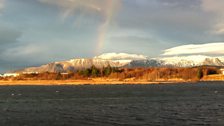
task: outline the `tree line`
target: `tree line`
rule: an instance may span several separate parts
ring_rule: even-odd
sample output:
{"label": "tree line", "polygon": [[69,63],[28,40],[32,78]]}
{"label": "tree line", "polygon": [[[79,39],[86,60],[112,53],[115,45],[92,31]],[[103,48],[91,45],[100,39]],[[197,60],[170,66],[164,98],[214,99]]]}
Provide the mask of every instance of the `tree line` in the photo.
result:
{"label": "tree line", "polygon": [[5,79],[5,80],[9,79],[22,80],[67,80],[72,79],[70,80],[81,79],[102,78],[114,79],[125,80],[125,79],[142,80],[154,81],[161,80],[177,79],[188,80],[199,80],[208,75],[221,73],[217,67],[210,67],[206,66],[190,68],[176,68],[162,67],[142,68],[116,68],[109,66],[101,68],[97,68],[96,66],[92,66],[92,67],[85,69],[79,70],[75,72],[65,73],[53,73],[47,72],[36,74],[21,74],[20,76],[13,78],[7,77],[9,78],[0,78],[1,79]]}

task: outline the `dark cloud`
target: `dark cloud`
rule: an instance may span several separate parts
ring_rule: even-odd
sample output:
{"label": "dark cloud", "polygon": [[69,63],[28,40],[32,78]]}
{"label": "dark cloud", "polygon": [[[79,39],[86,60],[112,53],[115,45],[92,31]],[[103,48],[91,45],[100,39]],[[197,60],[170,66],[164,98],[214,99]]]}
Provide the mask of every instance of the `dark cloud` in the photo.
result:
{"label": "dark cloud", "polygon": [[5,70],[6,70],[12,67],[8,61],[7,63],[7,59],[10,59],[10,55],[9,57],[5,57],[4,54],[5,51],[7,51],[7,49],[17,46],[19,42],[18,39],[20,36],[21,38],[22,33],[18,31],[11,28],[3,27],[5,26],[0,26],[0,46],[1,44],[0,49],[0,62],[1,68],[0,66],[0,71]]}
{"label": "dark cloud", "polygon": [[[164,49],[182,45],[208,43],[220,41],[224,41],[223,28],[224,30],[223,17],[223,4],[222,0],[217,0],[213,2],[212,0],[118,0],[120,5],[119,9],[115,8],[111,8],[104,6],[105,0],[98,0],[90,2],[87,0],[73,0],[65,2],[64,0],[9,0],[4,7],[4,13],[0,13],[0,71],[3,70],[33,66],[54,61],[63,60],[80,57],[92,57],[96,48],[98,37],[98,32],[103,31],[102,35],[106,38],[102,52],[120,52],[144,54],[150,57],[155,57],[161,54]],[[98,29],[106,19],[111,20],[103,30]],[[76,4],[74,7],[72,3]],[[0,1],[0,7],[2,2]]]}
{"label": "dark cloud", "polygon": [[16,42],[19,37],[21,36],[21,32],[14,30],[13,29],[1,26],[0,27],[0,41],[1,45],[4,44],[8,44]]}
{"label": "dark cloud", "polygon": [[0,26],[0,44],[1,44],[0,48],[0,52],[5,50],[11,46],[13,46],[17,44],[18,42],[18,38],[21,37],[22,33],[22,32],[16,30],[11,28],[3,27],[5,26]]}
{"label": "dark cloud", "polygon": [[160,39],[175,43],[178,42],[186,43],[187,42],[196,42],[213,41],[217,41],[221,39],[217,36],[211,35],[210,32],[213,26],[214,20],[214,15],[204,12],[201,8],[201,0],[168,0],[170,1],[164,0],[141,0],[133,1],[125,0],[126,5],[123,5],[123,9],[117,18],[118,23],[120,27],[128,29],[136,29],[146,31],[150,34],[152,34]]}
{"label": "dark cloud", "polygon": [[46,57],[43,56],[47,50],[46,50],[45,46],[41,46],[37,43],[27,43],[20,40],[22,38],[23,34],[24,33],[13,28],[5,26],[0,26],[0,71],[6,71],[13,70],[25,67],[43,63],[45,61],[47,61]]}

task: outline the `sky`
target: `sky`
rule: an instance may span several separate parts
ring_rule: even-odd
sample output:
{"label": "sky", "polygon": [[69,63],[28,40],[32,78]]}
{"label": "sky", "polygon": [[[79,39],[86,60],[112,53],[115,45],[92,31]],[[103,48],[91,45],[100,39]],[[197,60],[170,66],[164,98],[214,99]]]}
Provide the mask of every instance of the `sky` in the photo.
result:
{"label": "sky", "polygon": [[6,71],[44,64],[49,62],[65,60],[82,57],[88,58],[105,53],[112,52],[122,53],[141,54],[149,57],[153,57],[200,54],[203,55],[224,55],[224,0],[0,0],[0,71]]}

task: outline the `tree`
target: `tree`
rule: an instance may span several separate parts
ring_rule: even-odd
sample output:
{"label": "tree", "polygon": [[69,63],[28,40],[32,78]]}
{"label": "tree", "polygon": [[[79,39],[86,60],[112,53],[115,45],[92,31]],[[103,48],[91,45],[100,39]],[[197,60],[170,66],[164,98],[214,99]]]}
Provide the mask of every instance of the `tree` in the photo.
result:
{"label": "tree", "polygon": [[198,69],[197,74],[197,78],[200,79],[203,77],[203,72],[201,67],[199,68]]}
{"label": "tree", "polygon": [[112,73],[112,69],[110,65],[108,65],[105,69],[104,67],[103,74],[104,76],[108,76]]}
{"label": "tree", "polygon": [[91,73],[90,70],[91,69],[86,69],[79,71],[79,74],[85,77],[89,77]]}
{"label": "tree", "polygon": [[62,79],[62,75],[60,73],[56,73],[55,80],[61,80]]}
{"label": "tree", "polygon": [[91,68],[91,76],[94,77],[98,77],[100,73],[100,70],[98,69],[93,65]]}

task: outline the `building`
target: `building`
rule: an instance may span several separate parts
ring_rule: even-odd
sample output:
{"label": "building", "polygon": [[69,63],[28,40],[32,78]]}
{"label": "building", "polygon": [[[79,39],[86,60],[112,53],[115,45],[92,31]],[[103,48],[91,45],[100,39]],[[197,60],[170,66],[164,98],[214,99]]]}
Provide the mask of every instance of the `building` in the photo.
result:
{"label": "building", "polygon": [[69,75],[69,73],[61,73],[61,75]]}
{"label": "building", "polygon": [[16,77],[20,75],[21,74],[15,73],[5,73],[5,75],[4,73],[2,77]]}
{"label": "building", "polygon": [[24,72],[21,74],[39,74],[39,72]]}

